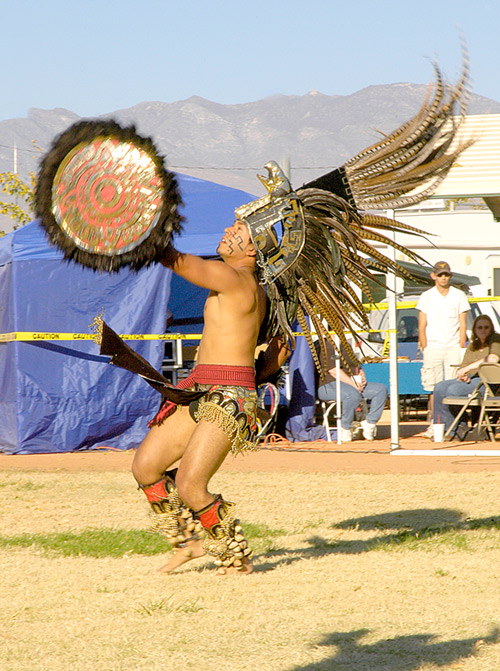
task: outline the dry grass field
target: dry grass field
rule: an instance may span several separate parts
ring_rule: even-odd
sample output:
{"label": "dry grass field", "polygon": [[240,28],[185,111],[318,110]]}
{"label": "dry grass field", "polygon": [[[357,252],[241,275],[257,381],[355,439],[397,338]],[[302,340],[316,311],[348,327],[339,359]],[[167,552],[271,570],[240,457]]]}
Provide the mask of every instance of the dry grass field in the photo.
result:
{"label": "dry grass field", "polygon": [[5,671],[152,671],[430,671],[439,670],[500,671],[500,476],[499,472],[404,474],[218,472],[211,489],[238,503],[238,511],[255,551],[255,572],[248,576],[216,576],[210,559],[196,560],[169,577],[155,572],[165,560],[164,547],[158,538],[145,532],[149,524],[146,504],[126,472],[5,471],[0,472],[0,668]]}

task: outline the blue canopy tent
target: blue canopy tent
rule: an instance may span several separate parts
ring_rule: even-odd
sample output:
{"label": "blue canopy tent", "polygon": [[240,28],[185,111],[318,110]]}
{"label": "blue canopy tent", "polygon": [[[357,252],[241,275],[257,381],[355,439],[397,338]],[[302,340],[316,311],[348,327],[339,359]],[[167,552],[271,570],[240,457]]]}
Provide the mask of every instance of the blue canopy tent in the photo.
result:
{"label": "blue canopy tent", "polygon": [[[296,345],[289,362],[289,374],[290,396],[285,430],[287,439],[291,442],[306,442],[327,439],[326,431],[322,424],[315,424],[316,398],[316,381],[315,366],[309,346],[304,336],[297,336]],[[295,328],[300,328],[296,322]]]}
{"label": "blue canopy tent", "polygon": [[[67,452],[105,446],[124,450],[136,447],[145,435],[148,419],[158,407],[160,396],[141,379],[127,372],[108,365],[108,358],[99,355],[97,346],[90,340],[56,340],[0,342],[0,451],[11,454],[24,453]],[[207,292],[188,285],[159,264],[136,273],[123,269],[112,275],[99,273],[64,261],[60,252],[49,244],[39,224],[35,221],[0,239],[0,333],[30,332],[67,333],[89,333],[92,319],[104,310],[104,318],[117,333],[161,333],[165,331],[168,308],[177,316],[188,318],[199,314]],[[195,178],[178,175],[184,202],[185,232],[174,242],[179,250],[200,255],[214,255],[224,227],[232,224],[234,208],[255,198],[248,193]],[[160,370],[164,346],[163,341],[137,341],[130,344]]]}

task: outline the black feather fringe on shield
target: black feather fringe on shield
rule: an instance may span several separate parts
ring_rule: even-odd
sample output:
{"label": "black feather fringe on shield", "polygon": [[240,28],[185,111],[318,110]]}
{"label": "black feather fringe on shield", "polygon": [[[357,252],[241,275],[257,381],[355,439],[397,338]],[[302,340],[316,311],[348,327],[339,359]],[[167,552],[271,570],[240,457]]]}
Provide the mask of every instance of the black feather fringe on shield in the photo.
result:
{"label": "black feather fringe on shield", "polygon": [[[65,259],[99,271],[114,272],[125,266],[136,270],[162,259],[171,234],[182,231],[183,218],[178,211],[183,204],[175,175],[165,168],[163,157],[159,155],[151,138],[143,137],[137,134],[134,125],[123,127],[113,120],[82,120],[74,124],[56,138],[42,160],[35,191],[35,213],[45,230],[50,242],[59,248],[64,254]],[[58,224],[54,216],[52,193],[53,182],[60,165],[70,151],[81,143],[90,142],[100,136],[115,138],[121,141],[130,142],[150,156],[163,183],[162,207],[158,221],[147,237],[134,248],[121,254],[112,255],[89,252],[77,246]]]}

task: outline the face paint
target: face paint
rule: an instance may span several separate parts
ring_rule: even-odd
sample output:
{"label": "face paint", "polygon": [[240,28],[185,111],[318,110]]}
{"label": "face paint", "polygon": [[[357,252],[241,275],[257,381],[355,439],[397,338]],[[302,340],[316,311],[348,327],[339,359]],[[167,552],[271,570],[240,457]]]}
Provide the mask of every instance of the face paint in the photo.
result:
{"label": "face paint", "polygon": [[[239,252],[245,252],[249,241],[249,236],[245,224],[241,224],[240,222],[236,222],[232,226],[226,229],[221,244],[225,244],[227,249],[226,255],[231,256]],[[245,233],[247,234],[245,239]]]}
{"label": "face paint", "polygon": [[237,247],[240,251],[244,251],[244,243],[243,239],[240,234],[235,234],[228,242],[228,246],[231,254],[235,253],[235,247]]}

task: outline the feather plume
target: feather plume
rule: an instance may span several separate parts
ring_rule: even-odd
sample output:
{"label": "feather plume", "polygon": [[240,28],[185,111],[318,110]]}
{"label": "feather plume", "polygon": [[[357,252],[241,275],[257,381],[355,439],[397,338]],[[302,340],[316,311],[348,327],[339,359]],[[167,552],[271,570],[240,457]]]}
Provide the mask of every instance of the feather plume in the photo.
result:
{"label": "feather plume", "polygon": [[411,277],[407,270],[373,246],[372,242],[381,242],[403,252],[418,263],[421,259],[417,254],[403,247],[384,234],[386,230],[399,229],[411,234],[420,235],[425,233],[414,227],[409,227],[379,215],[365,217],[359,213],[342,198],[329,192],[318,189],[301,189],[296,192],[303,206],[305,225],[305,242],[303,250],[292,267],[268,286],[268,297],[270,304],[267,338],[279,336],[294,343],[292,324],[297,319],[311,349],[317,369],[322,375],[308,320],[321,341],[326,338],[338,350],[335,335],[340,345],[345,348],[348,356],[354,356],[345,334],[349,331],[355,337],[355,329],[366,329],[368,325],[367,315],[355,290],[356,286],[372,298],[368,283],[373,280],[373,267],[384,273],[391,272],[403,277]]}
{"label": "feather plume", "polygon": [[417,263],[426,262],[421,256],[394,241],[387,233],[399,232],[427,237],[427,232],[366,210],[394,209],[407,207],[427,198],[446,176],[451,166],[473,140],[457,141],[457,132],[464,118],[469,97],[468,82],[468,54],[463,46],[463,71],[455,87],[446,83],[438,66],[434,65],[436,79],[433,91],[430,87],[421,108],[413,118],[333,171],[307,184],[296,192],[303,205],[305,224],[305,246],[292,267],[268,287],[272,313],[277,317],[268,324],[271,328],[268,334],[290,337],[293,321],[296,317],[305,334],[320,374],[319,361],[313,346],[307,316],[320,339],[327,338],[338,351],[333,334],[351,357],[352,353],[344,333],[369,327],[367,316],[354,287],[362,290],[373,301],[369,283],[378,282],[372,270],[408,278],[413,277],[406,269],[380,251],[374,243],[392,247]]}
{"label": "feather plume", "polygon": [[428,197],[438,186],[463,150],[472,144],[473,139],[456,142],[457,132],[464,118],[470,94],[468,87],[468,56],[464,47],[463,70],[459,81],[454,87],[445,83],[439,67],[434,63],[436,78],[433,94],[429,91],[420,110],[411,120],[349,160],[343,166],[350,190],[357,209],[392,209],[408,207]]}

